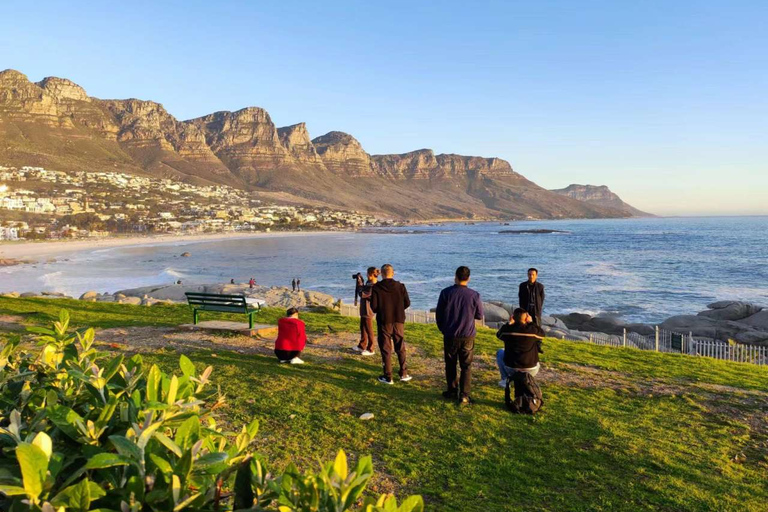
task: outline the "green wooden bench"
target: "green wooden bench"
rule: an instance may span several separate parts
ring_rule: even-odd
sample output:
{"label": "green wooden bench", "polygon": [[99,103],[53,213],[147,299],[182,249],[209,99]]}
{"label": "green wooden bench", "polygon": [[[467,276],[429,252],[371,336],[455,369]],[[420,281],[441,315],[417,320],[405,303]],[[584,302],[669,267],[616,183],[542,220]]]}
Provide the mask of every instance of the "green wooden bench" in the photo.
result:
{"label": "green wooden bench", "polygon": [[193,309],[193,322],[196,326],[198,322],[198,311],[210,311],[234,313],[240,313],[248,315],[249,323],[249,329],[253,329],[254,324],[253,317],[260,309],[263,301],[258,300],[254,300],[255,309],[249,308],[251,306],[244,295],[222,294],[216,294],[192,292],[185,292],[188,302]]}

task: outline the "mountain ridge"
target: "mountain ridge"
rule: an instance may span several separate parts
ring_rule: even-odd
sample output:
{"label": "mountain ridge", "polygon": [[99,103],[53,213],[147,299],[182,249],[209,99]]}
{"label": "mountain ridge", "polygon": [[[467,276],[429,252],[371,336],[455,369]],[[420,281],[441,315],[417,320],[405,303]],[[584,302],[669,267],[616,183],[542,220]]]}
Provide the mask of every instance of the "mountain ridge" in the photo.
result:
{"label": "mountain ridge", "polygon": [[253,106],[233,111],[220,111],[180,122],[158,102],[138,99],[101,99],[88,96],[84,88],[66,78],[48,77],[34,83],[17,70],[0,71],[0,163],[47,166],[72,171],[118,168],[123,171],[194,182],[226,184],[258,193],[284,193],[296,202],[307,201],[410,220],[441,218],[595,218],[628,216],[627,210],[586,202],[550,192],[517,173],[507,161],[496,157],[465,156],[422,149],[400,154],[370,155],[353,135],[336,130],[312,139],[304,122],[278,128],[265,109]]}
{"label": "mountain ridge", "polygon": [[588,203],[615,209],[625,212],[630,217],[654,217],[654,215],[640,210],[626,203],[606,185],[600,185],[598,186],[592,185],[571,184],[563,189],[552,189],[549,191]]}

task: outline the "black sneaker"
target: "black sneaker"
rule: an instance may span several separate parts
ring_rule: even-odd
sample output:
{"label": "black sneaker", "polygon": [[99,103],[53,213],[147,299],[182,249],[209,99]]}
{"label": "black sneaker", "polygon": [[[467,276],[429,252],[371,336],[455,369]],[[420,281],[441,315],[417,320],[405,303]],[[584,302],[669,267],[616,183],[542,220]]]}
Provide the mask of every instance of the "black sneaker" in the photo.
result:
{"label": "black sneaker", "polygon": [[378,381],[385,384],[392,385],[393,383],[392,379],[386,377],[386,376],[383,375],[378,377]]}
{"label": "black sneaker", "polygon": [[449,391],[444,391],[442,394],[443,398],[455,400],[458,398],[458,390],[447,390]]}

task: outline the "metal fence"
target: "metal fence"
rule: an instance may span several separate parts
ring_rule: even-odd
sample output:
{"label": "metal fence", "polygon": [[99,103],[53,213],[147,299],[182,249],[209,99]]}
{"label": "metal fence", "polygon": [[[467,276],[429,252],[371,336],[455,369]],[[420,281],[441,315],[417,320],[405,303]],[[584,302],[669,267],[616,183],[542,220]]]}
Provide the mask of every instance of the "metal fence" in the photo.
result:
{"label": "metal fence", "polygon": [[[435,317],[435,313],[421,310],[408,310],[406,313],[406,323],[434,324],[436,322]],[[359,311],[359,306],[356,306],[342,303],[340,306],[340,312],[342,316],[358,317],[360,316]]]}
{"label": "metal fence", "polygon": [[690,333],[686,334],[669,331],[656,327],[653,334],[647,335],[624,331],[623,335],[614,335],[598,333],[591,333],[580,336],[567,336],[562,339],[580,342],[587,342],[599,345],[615,347],[627,347],[660,352],[689,354],[722,360],[747,363],[768,366],[768,346],[747,345],[738,343],[697,339]]}
{"label": "metal fence", "polygon": [[[768,366],[768,346],[759,346],[717,341],[695,339],[691,333],[684,334],[666,330],[656,327],[652,334],[644,335],[634,332],[629,332],[625,329],[622,335],[615,335],[600,333],[590,333],[579,336],[567,336],[561,339],[579,342],[587,342],[599,345],[615,347],[625,347],[669,353],[679,353],[713,358],[722,360],[747,363]],[[406,323],[435,324],[435,313],[419,310],[406,311]],[[339,312],[344,316],[359,317],[359,307],[341,303]]]}

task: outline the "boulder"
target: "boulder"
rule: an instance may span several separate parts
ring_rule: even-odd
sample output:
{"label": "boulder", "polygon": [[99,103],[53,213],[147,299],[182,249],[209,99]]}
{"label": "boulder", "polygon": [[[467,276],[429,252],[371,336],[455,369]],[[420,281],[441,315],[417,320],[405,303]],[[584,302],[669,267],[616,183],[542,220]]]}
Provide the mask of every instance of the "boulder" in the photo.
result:
{"label": "boulder", "polygon": [[759,344],[768,343],[768,331],[748,330],[735,334],[733,337],[734,340],[741,343],[755,344]]}
{"label": "boulder", "polygon": [[764,331],[768,331],[768,310],[761,310],[761,311],[750,316],[738,322],[740,324],[748,326],[754,329]]}
{"label": "boulder", "polygon": [[34,292],[23,292],[25,293],[21,293],[20,296],[22,298],[30,298],[35,297],[38,295]]}
{"label": "boulder", "polygon": [[302,293],[304,293],[306,302],[308,306],[322,306],[332,308],[336,301],[333,296],[323,293],[315,291],[306,291]]}
{"label": "boulder", "polygon": [[749,329],[740,326],[734,322],[722,321],[702,316],[694,315],[677,315],[667,319],[659,326],[663,329],[684,333],[691,332],[695,335],[719,339],[732,338],[738,333]]}
{"label": "boulder", "polygon": [[20,296],[21,295],[17,292],[13,291],[4,294],[1,296],[8,298],[19,298]]}
{"label": "boulder", "polygon": [[720,320],[732,320],[730,321],[742,320],[759,312],[764,308],[750,303],[739,301],[721,301],[707,305],[710,309],[701,312],[696,316],[700,316]]}
{"label": "boulder", "polygon": [[121,304],[140,305],[142,303],[142,299],[138,297],[126,297],[117,301],[120,305]]}
{"label": "boulder", "polygon": [[95,291],[87,291],[81,295],[79,299],[82,300],[95,300],[98,296],[99,298],[99,293]]}
{"label": "boulder", "polygon": [[188,252],[184,252],[179,256],[184,257],[189,257],[192,255]]}
{"label": "boulder", "polygon": [[484,302],[483,306],[485,317],[486,324],[490,323],[501,322],[505,322],[509,321],[510,316],[509,312],[505,309],[499,306],[492,303]]}
{"label": "boulder", "polygon": [[513,312],[516,307],[514,305],[500,301],[488,301],[488,303],[503,308],[508,313],[509,317],[511,317]]}
{"label": "boulder", "polygon": [[548,316],[544,315],[546,316],[542,316],[541,323],[542,321],[542,327],[547,327],[556,328],[562,330],[567,331],[568,329],[565,323],[560,319],[553,316]]}

